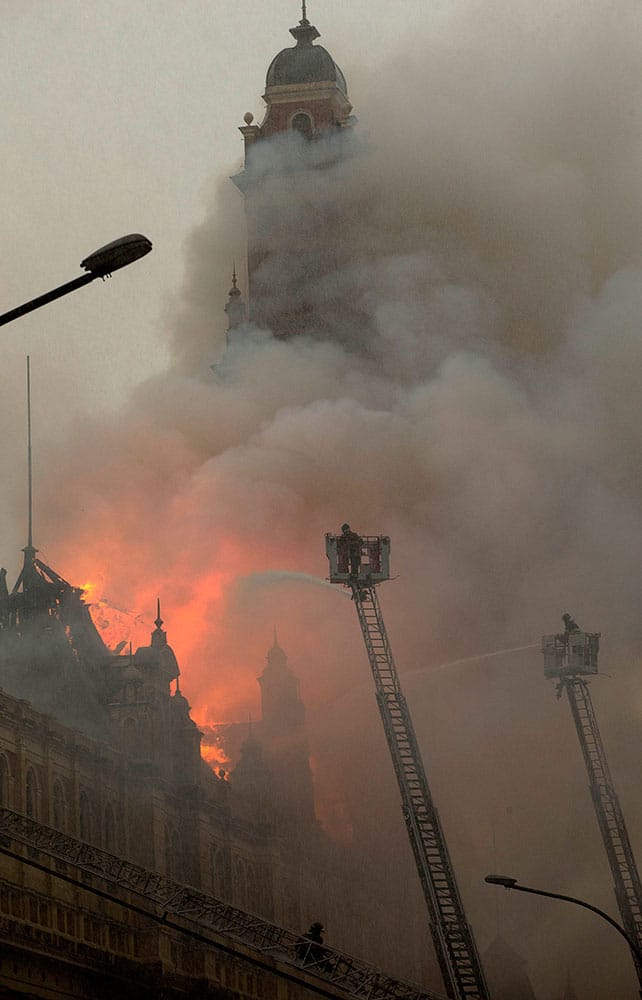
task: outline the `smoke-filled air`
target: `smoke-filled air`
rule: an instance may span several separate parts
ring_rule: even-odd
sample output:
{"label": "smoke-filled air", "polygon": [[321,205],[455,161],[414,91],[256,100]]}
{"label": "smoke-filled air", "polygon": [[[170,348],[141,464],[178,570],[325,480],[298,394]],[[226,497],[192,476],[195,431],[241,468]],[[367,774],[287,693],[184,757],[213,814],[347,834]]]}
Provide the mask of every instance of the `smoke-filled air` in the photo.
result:
{"label": "smoke-filled air", "polygon": [[[486,886],[483,875],[498,869],[533,885],[575,894],[617,913],[571,716],[543,674],[539,637],[560,630],[563,611],[602,636],[600,674],[591,689],[634,848],[642,857],[642,812],[638,792],[641,741],[642,441],[639,382],[642,359],[642,157],[639,4],[458,3],[432,11],[418,34],[383,65],[344,65],[358,122],[338,152],[333,140],[319,140],[312,150],[266,141],[256,155],[267,185],[279,183],[280,231],[318,230],[329,263],[322,274],[305,273],[292,258],[271,282],[280,306],[303,288],[315,318],[304,334],[281,340],[251,325],[224,343],[231,249],[244,230],[243,199],[227,176],[213,178],[210,208],[186,247],[184,286],[159,329],[159,341],[171,339],[172,362],[166,371],[139,385],[119,414],[84,422],[40,470],[38,536],[51,566],[87,591],[107,642],[146,643],[157,597],[195,719],[203,727],[259,714],[258,677],[275,627],[306,701],[319,819],[335,838],[364,838],[372,847],[371,863],[414,872],[354,608],[341,589],[325,583],[324,535],[347,521],[360,533],[390,535],[393,580],[379,588],[382,608],[471,923],[482,951],[498,932],[521,951],[541,1000],[560,998],[568,970],[584,1000],[634,996],[634,979],[625,947],[583,911]],[[322,160],[314,196],[302,210],[287,163],[292,156]],[[248,96],[239,95],[238,121],[261,82],[248,81]],[[332,51],[332,34],[319,9],[313,17]],[[239,288],[247,295],[247,275],[238,260]]]}

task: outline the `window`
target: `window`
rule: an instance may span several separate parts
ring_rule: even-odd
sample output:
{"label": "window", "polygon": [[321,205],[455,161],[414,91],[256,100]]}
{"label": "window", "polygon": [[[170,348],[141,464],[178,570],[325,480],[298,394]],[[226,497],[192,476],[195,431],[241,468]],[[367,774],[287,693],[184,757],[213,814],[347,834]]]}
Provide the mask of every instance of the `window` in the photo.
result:
{"label": "window", "polygon": [[178,880],[182,877],[184,868],[183,863],[182,849],[181,840],[177,831],[173,826],[168,825],[165,829],[165,868],[167,876]]}
{"label": "window", "polygon": [[32,819],[37,819],[38,807],[38,787],[36,775],[34,770],[31,766],[27,771],[26,777],[25,794],[25,811],[27,816]]}
{"label": "window", "polygon": [[313,132],[313,125],[311,117],[307,113],[299,112],[294,115],[291,122],[291,126],[293,130],[298,132],[307,139],[312,138]]}
{"label": "window", "polygon": [[55,829],[64,832],[66,827],[66,805],[63,787],[60,781],[56,780],[53,785],[52,821]]}
{"label": "window", "polygon": [[116,850],[116,828],[114,811],[110,803],[106,805],[104,817],[104,842],[106,850],[112,852]]}
{"label": "window", "polygon": [[241,908],[246,908],[248,892],[246,867],[244,862],[239,858],[234,860],[233,871],[233,880],[234,902]]}
{"label": "window", "polygon": [[230,864],[229,855],[227,851],[219,846],[213,845],[211,851],[212,877],[212,890],[214,895],[225,900],[229,899],[230,895]]}
{"label": "window", "polygon": [[10,807],[10,771],[8,762],[6,757],[3,754],[0,758],[0,806],[8,808]]}
{"label": "window", "polygon": [[92,834],[92,825],[91,804],[88,796],[86,792],[81,792],[79,800],[79,833],[80,839],[86,842],[91,842]]}
{"label": "window", "polygon": [[258,887],[256,873],[254,866],[248,862],[246,869],[247,890],[246,905],[253,912],[257,912],[260,908],[258,904]]}

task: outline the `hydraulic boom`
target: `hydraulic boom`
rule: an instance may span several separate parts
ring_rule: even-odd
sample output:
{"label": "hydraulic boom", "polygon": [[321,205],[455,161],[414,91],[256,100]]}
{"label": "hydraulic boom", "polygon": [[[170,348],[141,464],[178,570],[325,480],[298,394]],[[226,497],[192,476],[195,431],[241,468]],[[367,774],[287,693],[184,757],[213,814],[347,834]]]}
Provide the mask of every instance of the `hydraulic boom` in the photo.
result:
{"label": "hydraulic boom", "polygon": [[[591,795],[614,882],[614,890],[623,924],[629,936],[642,952],[642,887],[619,800],[613,784],[602,740],[585,676],[598,674],[597,660],[600,633],[584,633],[569,615],[564,615],[565,633],[544,636],[542,642],[545,664],[545,676],[558,680],[558,698],[565,690],[573,717],[588,775]],[[642,985],[642,967],[637,956],[632,952],[641,989]]]}
{"label": "hydraulic boom", "polygon": [[377,700],[401,795],[402,808],[428,911],[432,936],[448,996],[453,1000],[488,1000],[489,995],[472,931],[467,922],[440,821],[430,793],[421,755],[406,702],[402,692],[375,588],[377,583],[389,579],[389,561],[390,539],[385,536],[359,536],[345,524],[340,535],[326,534],[326,550],[330,564],[330,582],[343,584],[351,589],[375,683]]}

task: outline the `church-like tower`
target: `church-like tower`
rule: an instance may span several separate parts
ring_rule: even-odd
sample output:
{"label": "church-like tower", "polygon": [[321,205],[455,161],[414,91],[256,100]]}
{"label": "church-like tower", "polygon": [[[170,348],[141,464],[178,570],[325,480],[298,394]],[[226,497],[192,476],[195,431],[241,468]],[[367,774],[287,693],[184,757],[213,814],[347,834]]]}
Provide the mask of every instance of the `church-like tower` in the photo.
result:
{"label": "church-like tower", "polygon": [[328,207],[327,169],[344,154],[344,135],[353,122],[344,75],[327,50],[315,42],[320,33],[308,20],[304,1],[300,23],[289,30],[296,44],[279,52],[268,66],[264,96],[267,111],[261,125],[255,124],[251,113],[245,114],[245,125],[240,128],[245,144],[245,167],[232,179],[244,197],[248,238],[247,258],[249,318],[254,324],[271,329],[275,336],[288,336],[309,330],[313,325],[314,302],[324,276],[336,268],[340,261],[336,240],[325,233],[324,216]]}
{"label": "church-like tower", "polygon": [[305,708],[301,699],[298,680],[289,668],[286,655],[279,645],[275,634],[273,645],[267,655],[267,664],[259,678],[262,708],[261,736],[271,770],[276,808],[283,818],[287,818],[294,828],[315,824],[314,796],[307,738],[305,728]]}

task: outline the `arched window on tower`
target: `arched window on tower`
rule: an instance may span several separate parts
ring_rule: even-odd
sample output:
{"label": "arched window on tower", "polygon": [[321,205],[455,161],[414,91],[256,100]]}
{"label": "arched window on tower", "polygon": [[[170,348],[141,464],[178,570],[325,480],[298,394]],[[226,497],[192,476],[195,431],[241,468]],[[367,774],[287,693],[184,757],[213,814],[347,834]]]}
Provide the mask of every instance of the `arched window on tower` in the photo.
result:
{"label": "arched window on tower", "polygon": [[248,863],[246,867],[246,905],[252,912],[256,913],[260,911],[259,889],[257,881],[256,870],[253,864]]}
{"label": "arched window on tower", "polygon": [[184,873],[183,855],[181,839],[177,830],[173,824],[168,824],[165,829],[165,872],[168,877],[179,880],[183,877]]}
{"label": "arched window on tower", "polygon": [[298,112],[293,117],[291,121],[291,126],[293,130],[298,132],[307,139],[311,139],[313,135],[313,122],[311,117],[309,114],[302,112]]}
{"label": "arched window on tower", "polygon": [[112,852],[116,850],[116,824],[114,812],[112,805],[108,803],[105,808],[104,821],[104,846],[107,851]]}
{"label": "arched window on tower", "polygon": [[233,864],[233,885],[234,901],[237,906],[241,908],[247,908],[248,901],[247,896],[248,888],[246,866],[242,859],[236,858]]}
{"label": "arched window on tower", "polygon": [[212,890],[214,895],[224,899],[229,899],[230,895],[230,884],[231,880],[230,859],[229,851],[224,848],[214,845],[212,848]]}
{"label": "arched window on tower", "polygon": [[66,828],[66,804],[64,792],[61,782],[57,779],[53,784],[52,807],[52,823],[55,829],[63,833]]}
{"label": "arched window on tower", "polygon": [[0,755],[0,806],[7,808],[11,807],[10,796],[10,769],[7,759],[4,755]]}
{"label": "arched window on tower", "polygon": [[84,791],[80,793],[79,802],[79,833],[80,839],[86,842],[91,842],[92,836],[92,813],[90,800],[88,794]]}
{"label": "arched window on tower", "polygon": [[38,819],[38,785],[36,775],[34,770],[31,766],[27,771],[26,775],[25,790],[25,813],[30,819]]}

